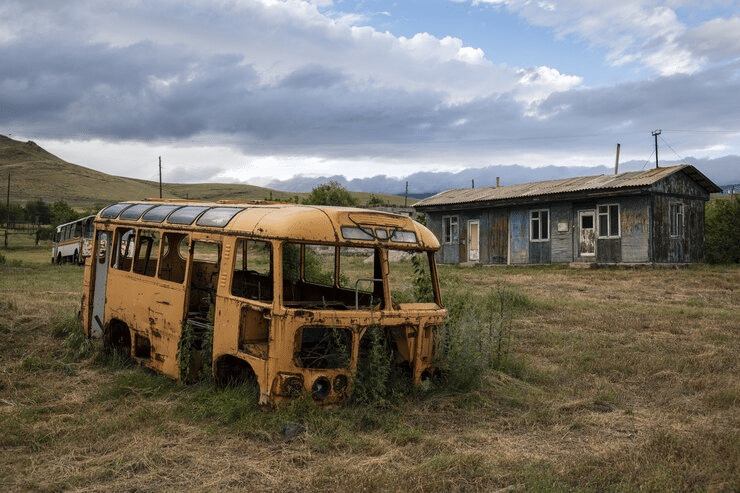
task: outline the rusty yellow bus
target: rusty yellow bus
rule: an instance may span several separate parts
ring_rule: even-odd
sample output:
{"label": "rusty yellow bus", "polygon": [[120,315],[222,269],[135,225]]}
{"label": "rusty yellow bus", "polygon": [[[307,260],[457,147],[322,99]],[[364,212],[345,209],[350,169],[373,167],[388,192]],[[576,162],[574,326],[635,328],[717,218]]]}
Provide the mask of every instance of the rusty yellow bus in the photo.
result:
{"label": "rusty yellow bus", "polygon": [[415,384],[435,374],[436,330],[446,322],[447,312],[442,306],[434,256],[440,243],[428,229],[406,216],[363,209],[288,204],[146,200],[113,204],[97,213],[92,255],[86,262],[82,308],[82,328],[88,337],[101,340],[105,347],[122,349],[138,364],[177,379],[186,379],[206,367],[218,385],[250,379],[259,386],[259,404],[268,406],[307,393],[322,405],[340,402],[351,393],[355,373],[371,343],[371,333],[379,334],[393,361]]}

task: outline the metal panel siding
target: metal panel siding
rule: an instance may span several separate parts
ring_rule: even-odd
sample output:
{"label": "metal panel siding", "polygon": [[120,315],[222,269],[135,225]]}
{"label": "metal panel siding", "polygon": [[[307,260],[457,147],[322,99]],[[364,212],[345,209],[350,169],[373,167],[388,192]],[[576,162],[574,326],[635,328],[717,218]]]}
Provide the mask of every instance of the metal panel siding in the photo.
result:
{"label": "metal panel siding", "polygon": [[528,209],[524,210],[512,210],[510,214],[510,264],[526,264],[529,259],[528,244],[529,246],[529,218]]}

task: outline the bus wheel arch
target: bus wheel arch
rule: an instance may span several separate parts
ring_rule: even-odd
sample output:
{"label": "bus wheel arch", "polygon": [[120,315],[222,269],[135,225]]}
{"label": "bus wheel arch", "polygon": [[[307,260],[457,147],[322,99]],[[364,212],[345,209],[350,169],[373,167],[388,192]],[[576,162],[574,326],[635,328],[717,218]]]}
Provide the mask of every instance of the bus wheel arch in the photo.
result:
{"label": "bus wheel arch", "polygon": [[237,386],[248,382],[258,387],[259,386],[257,381],[256,374],[250,364],[245,360],[229,354],[220,355],[214,362],[213,369],[213,374],[215,385],[219,388],[225,388],[231,386]]}
{"label": "bus wheel arch", "polygon": [[103,337],[103,347],[108,351],[118,351],[123,354],[130,355],[132,346],[132,338],[130,329],[126,323],[117,319],[111,319],[106,326]]}

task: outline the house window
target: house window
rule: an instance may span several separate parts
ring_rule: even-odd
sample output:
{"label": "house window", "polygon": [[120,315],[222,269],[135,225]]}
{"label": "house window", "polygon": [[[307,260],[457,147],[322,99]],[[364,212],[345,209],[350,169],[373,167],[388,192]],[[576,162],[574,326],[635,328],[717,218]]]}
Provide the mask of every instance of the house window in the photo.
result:
{"label": "house window", "polygon": [[669,205],[670,236],[675,238],[683,236],[684,218],[683,204],[679,203],[674,203]]}
{"label": "house window", "polygon": [[449,216],[443,217],[444,239],[444,243],[456,243],[458,240],[458,216]]}
{"label": "house window", "polygon": [[604,238],[615,238],[620,236],[619,205],[615,204],[610,205],[603,205],[598,207],[598,216],[599,237]]}
{"label": "house window", "polygon": [[547,241],[549,238],[549,214],[548,210],[537,210],[535,211],[531,211],[530,222],[530,241]]}

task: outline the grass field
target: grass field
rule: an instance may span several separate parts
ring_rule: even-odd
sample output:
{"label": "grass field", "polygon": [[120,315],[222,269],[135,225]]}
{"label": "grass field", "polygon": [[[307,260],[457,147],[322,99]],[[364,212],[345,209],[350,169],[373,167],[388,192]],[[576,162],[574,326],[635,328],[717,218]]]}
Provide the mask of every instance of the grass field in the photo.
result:
{"label": "grass field", "polygon": [[599,492],[740,491],[740,266],[701,266],[680,270],[571,270],[562,267],[490,268],[440,267],[446,297],[454,301],[503,287],[527,299],[513,323],[508,372],[489,371],[474,390],[456,391],[447,387],[400,398],[383,406],[321,410],[304,401],[272,413],[254,410],[248,388],[217,391],[207,384],[188,386],[80,350],[74,319],[81,296],[82,268],[49,264],[50,248],[35,248],[21,240],[1,251],[8,261],[0,267],[0,462],[0,483],[5,491],[587,491]]}

